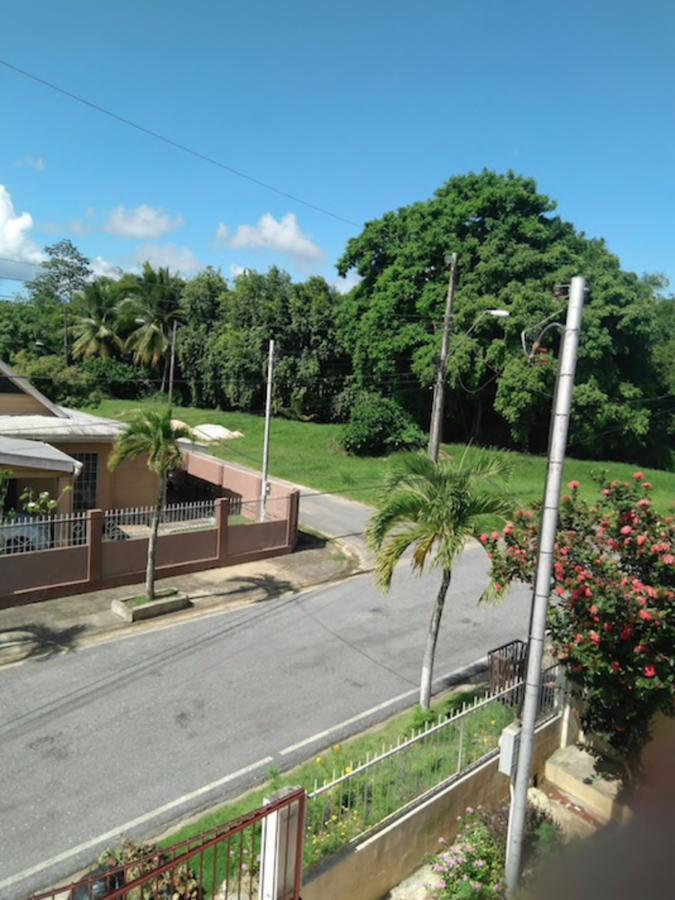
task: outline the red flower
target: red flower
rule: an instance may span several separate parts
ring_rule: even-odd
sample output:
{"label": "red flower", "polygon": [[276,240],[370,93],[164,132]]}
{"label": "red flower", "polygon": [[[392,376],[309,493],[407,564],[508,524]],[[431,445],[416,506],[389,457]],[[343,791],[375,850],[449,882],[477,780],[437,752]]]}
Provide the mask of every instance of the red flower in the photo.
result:
{"label": "red flower", "polygon": [[647,645],[640,643],[634,649],[634,653],[638,655],[642,655],[648,652],[649,649]]}
{"label": "red flower", "polygon": [[667,554],[662,557],[662,562],[666,565],[671,566],[675,564],[675,557],[671,554]]}
{"label": "red flower", "polygon": [[634,629],[630,626],[626,626],[622,631],[620,636],[622,641],[629,640],[632,636]]}
{"label": "red flower", "polygon": [[599,611],[599,607],[595,604],[592,604],[589,609],[589,612],[593,615],[597,615]]}
{"label": "red flower", "polygon": [[610,622],[605,622],[603,625],[603,629],[606,633],[610,633],[612,630],[612,626]]}
{"label": "red flower", "polygon": [[646,490],[651,490],[653,487],[652,483],[648,482],[644,482],[643,487]]}
{"label": "red flower", "polygon": [[500,536],[499,532],[495,531],[492,534],[492,539],[495,541],[499,541],[500,537]]}
{"label": "red flower", "polygon": [[633,532],[632,526],[626,525],[620,529],[621,534],[626,535],[631,535]]}
{"label": "red flower", "polygon": [[649,622],[653,621],[653,615],[649,611],[645,609],[641,609],[639,613],[639,617],[645,622]]}
{"label": "red flower", "polygon": [[621,666],[619,662],[617,661],[613,661],[611,665],[612,670],[616,673],[617,673],[621,670]]}
{"label": "red flower", "polygon": [[656,667],[652,665],[648,665],[644,667],[644,676],[650,679],[656,677],[657,673]]}
{"label": "red flower", "polygon": [[589,634],[589,639],[590,637],[591,642],[598,646],[600,645],[601,641],[600,635],[595,631],[591,631]]}
{"label": "red flower", "polygon": [[648,539],[648,535],[644,533],[642,534],[641,534],[636,538],[636,542],[638,546],[643,546],[646,542]]}
{"label": "red flower", "polygon": [[645,476],[643,472],[639,471],[639,472],[634,473],[633,477],[635,481],[639,482],[644,480]]}
{"label": "red flower", "polygon": [[577,491],[580,487],[580,482],[576,480],[573,480],[568,483],[568,488],[573,491]]}
{"label": "red flower", "polygon": [[504,528],[502,533],[506,536],[510,536],[513,535],[514,531],[514,525],[512,522],[508,522]]}
{"label": "red flower", "polygon": [[489,535],[486,533],[482,533],[484,534],[481,534],[479,539],[482,544],[484,545],[488,543],[490,539]]}
{"label": "red flower", "polygon": [[579,645],[579,644],[583,642],[583,636],[580,632],[575,635],[575,644]]}
{"label": "red flower", "polygon": [[499,593],[503,590],[503,586],[501,583],[497,582],[496,582],[494,586],[495,586],[495,590]]}

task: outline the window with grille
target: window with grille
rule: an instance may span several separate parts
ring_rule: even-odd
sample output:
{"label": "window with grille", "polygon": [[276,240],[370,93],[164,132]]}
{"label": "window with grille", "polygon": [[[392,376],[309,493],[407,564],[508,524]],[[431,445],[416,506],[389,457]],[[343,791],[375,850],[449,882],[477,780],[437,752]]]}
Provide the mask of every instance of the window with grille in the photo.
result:
{"label": "window with grille", "polygon": [[92,509],[97,507],[98,469],[98,453],[71,453],[72,458],[82,463],[82,470],[74,482],[73,503],[73,511],[78,511]]}

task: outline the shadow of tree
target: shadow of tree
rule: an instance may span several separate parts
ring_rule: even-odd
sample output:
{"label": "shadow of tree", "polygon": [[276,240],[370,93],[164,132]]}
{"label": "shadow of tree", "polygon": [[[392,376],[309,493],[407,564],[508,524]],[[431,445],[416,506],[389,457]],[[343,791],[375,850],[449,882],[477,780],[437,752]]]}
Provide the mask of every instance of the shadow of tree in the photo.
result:
{"label": "shadow of tree", "polygon": [[190,600],[195,600],[205,597],[233,597],[258,591],[262,591],[262,596],[254,601],[261,602],[271,599],[289,591],[296,589],[295,585],[289,580],[276,577],[270,574],[256,575],[236,577],[223,583],[222,589],[213,591],[213,586],[201,593],[189,592]]}
{"label": "shadow of tree", "polygon": [[0,638],[4,635],[11,636],[20,644],[25,643],[27,649],[31,645],[33,646],[26,658],[36,657],[40,660],[44,660],[75,647],[77,637],[86,629],[83,625],[75,625],[61,630],[44,625],[31,623],[17,627],[0,629]]}
{"label": "shadow of tree", "polygon": [[307,550],[324,548],[328,544],[328,539],[318,534],[312,533],[305,531],[299,530],[295,552],[301,552]]}

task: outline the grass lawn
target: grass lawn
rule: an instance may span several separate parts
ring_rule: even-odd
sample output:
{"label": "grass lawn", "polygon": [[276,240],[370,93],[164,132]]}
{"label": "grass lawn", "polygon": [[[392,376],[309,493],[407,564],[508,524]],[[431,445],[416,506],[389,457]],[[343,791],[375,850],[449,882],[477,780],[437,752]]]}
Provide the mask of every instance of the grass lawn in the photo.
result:
{"label": "grass lawn", "polygon": [[[339,446],[340,425],[308,423],[277,418],[272,422],[270,460],[270,471],[272,475],[323,491],[334,492],[365,503],[373,503],[377,501],[387,458],[365,458],[349,456]],[[264,422],[263,417],[245,413],[175,407],[175,417],[191,425],[214,423],[242,432],[245,437],[212,447],[214,455],[257,469],[261,468]],[[509,487],[517,503],[527,507],[542,499],[546,467],[546,458],[513,452],[513,473]],[[628,480],[637,467],[629,464],[568,459],[564,480],[579,480],[584,488],[596,489],[591,474],[605,468],[610,478]],[[645,469],[645,473],[654,486],[652,498],[656,507],[662,512],[675,512],[675,473]],[[152,401],[104,400],[97,408],[88,411],[107,417],[125,419],[135,412],[153,405]],[[450,444],[443,447],[451,454],[463,450],[463,445]]]}

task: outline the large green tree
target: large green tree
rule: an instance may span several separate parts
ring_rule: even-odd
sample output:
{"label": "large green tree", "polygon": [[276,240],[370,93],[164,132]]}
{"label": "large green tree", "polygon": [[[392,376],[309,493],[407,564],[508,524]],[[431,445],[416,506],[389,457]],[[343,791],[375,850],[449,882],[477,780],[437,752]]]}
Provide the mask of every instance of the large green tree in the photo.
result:
{"label": "large green tree", "polygon": [[[382,391],[395,395],[424,421],[428,415],[430,386],[438,354],[447,280],[446,254],[455,250],[459,255],[459,279],[449,367],[449,391],[445,435],[451,439],[475,438],[540,451],[545,448],[555,368],[551,361],[557,350],[557,334],[551,331],[536,364],[528,363],[521,349],[521,333],[550,316],[564,319],[564,301],[554,295],[555,286],[568,284],[573,274],[585,274],[590,287],[579,360],[571,443],[578,455],[663,461],[663,434],[647,400],[662,391],[663,383],[652,356],[656,300],[653,283],[622,270],[618,261],[600,240],[590,240],[554,213],[556,203],[538,191],[533,179],[487,171],[452,178],[428,200],[405,207],[367,224],[360,235],[350,241],[337,267],[342,276],[355,269],[362,280],[340,306],[340,335],[352,355],[358,381],[374,379]],[[477,319],[483,310],[494,307],[508,308],[509,320]]]}
{"label": "large green tree", "polygon": [[118,293],[114,282],[105,278],[100,278],[88,285],[76,298],[73,311],[73,334],[75,338],[73,346],[73,354],[74,358],[89,359],[95,357],[106,359],[118,355],[122,348],[122,342],[118,333],[117,311]]}

